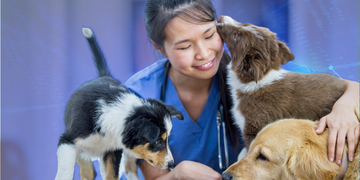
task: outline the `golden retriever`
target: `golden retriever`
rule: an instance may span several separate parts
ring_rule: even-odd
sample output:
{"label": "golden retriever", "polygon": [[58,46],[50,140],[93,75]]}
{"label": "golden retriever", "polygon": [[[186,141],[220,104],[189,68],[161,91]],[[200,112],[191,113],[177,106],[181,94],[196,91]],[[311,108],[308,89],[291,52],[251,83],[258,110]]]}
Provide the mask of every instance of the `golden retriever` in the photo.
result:
{"label": "golden retriever", "polygon": [[[330,162],[327,157],[328,137],[329,133],[327,128],[322,134],[318,135],[314,132],[318,125],[318,121],[305,120],[283,119],[270,124],[264,127],[259,133],[251,144],[248,153],[244,158],[230,166],[222,175],[222,178],[226,180],[241,180],[245,179],[252,180],[258,179],[265,180],[305,180],[313,179],[328,180],[339,179],[354,180],[359,178],[359,144],[356,149],[355,154],[355,159],[351,162],[347,162],[347,146],[345,146],[344,153],[343,162],[341,166],[335,163]],[[355,113],[359,119],[359,105],[356,106]]]}

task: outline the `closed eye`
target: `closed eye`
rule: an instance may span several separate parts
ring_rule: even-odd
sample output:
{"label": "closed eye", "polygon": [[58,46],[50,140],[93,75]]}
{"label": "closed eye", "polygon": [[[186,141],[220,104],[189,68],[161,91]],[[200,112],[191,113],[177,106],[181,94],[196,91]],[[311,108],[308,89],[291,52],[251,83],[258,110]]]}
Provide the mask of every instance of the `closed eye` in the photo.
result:
{"label": "closed eye", "polygon": [[208,39],[212,38],[215,33],[215,31],[213,34],[208,37],[204,38],[206,39]]}
{"label": "closed eye", "polygon": [[188,49],[191,45],[188,46],[184,48],[178,48],[178,50],[184,50]]}
{"label": "closed eye", "polygon": [[269,161],[267,157],[261,153],[259,153],[258,157],[256,159],[258,160]]}

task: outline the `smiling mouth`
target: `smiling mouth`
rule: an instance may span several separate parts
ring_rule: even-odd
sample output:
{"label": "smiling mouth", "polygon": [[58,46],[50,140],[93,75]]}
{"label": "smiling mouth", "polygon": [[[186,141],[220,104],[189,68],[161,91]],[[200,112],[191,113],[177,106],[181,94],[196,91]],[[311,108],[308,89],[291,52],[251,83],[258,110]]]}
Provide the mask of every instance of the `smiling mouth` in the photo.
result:
{"label": "smiling mouth", "polygon": [[201,67],[203,67],[204,68],[209,66],[213,61],[214,60],[210,61],[209,62],[205,64],[200,66]]}
{"label": "smiling mouth", "polygon": [[202,70],[206,70],[210,68],[214,65],[215,59],[214,57],[214,59],[205,64],[198,66],[196,66],[196,68]]}

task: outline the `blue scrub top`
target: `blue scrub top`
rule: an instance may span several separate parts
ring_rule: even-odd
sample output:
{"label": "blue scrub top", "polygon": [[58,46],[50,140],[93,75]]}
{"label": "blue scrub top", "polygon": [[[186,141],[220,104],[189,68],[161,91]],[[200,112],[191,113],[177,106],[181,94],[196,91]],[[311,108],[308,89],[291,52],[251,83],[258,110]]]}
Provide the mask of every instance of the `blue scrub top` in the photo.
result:
{"label": "blue scrub top", "polygon": [[[167,82],[165,94],[165,104],[174,105],[177,110],[181,111],[184,117],[182,121],[176,118],[172,118],[173,126],[169,139],[169,143],[174,159],[175,166],[182,161],[186,160],[198,162],[206,165],[212,168],[216,171],[220,173],[222,172],[219,167],[218,150],[218,132],[216,119],[219,101],[219,88],[216,76],[213,80],[208,99],[196,123],[190,118],[183,105],[170,78],[167,76]],[[151,98],[159,100],[165,72],[165,65],[166,59],[158,61],[137,73],[124,83],[125,86],[140,96],[145,99]],[[238,155],[243,147],[243,143],[234,151],[229,141],[227,139],[229,159],[229,164],[236,162]],[[224,146],[222,132],[221,130],[221,145],[223,161],[223,164],[225,164]]]}

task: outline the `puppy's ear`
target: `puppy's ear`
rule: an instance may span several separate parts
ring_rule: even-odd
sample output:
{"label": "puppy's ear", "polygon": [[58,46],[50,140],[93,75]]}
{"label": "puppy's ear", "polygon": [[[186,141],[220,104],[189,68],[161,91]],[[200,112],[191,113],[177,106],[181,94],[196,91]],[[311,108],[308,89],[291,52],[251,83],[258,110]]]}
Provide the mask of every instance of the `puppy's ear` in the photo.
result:
{"label": "puppy's ear", "polygon": [[278,41],[278,45],[279,49],[278,56],[280,58],[281,62],[282,65],[294,59],[294,56],[290,50],[286,45],[286,44],[280,41]]}
{"label": "puppy's ear", "polygon": [[[286,163],[287,168],[290,172],[289,173],[295,176],[296,179],[314,179],[315,176],[317,180],[318,179],[332,179],[336,176],[336,172],[340,171],[340,167],[335,164],[330,162],[327,158],[327,154],[326,143],[320,144],[313,139],[307,138],[303,140],[305,141],[300,143],[298,147],[291,149],[287,156],[288,159]],[[327,142],[327,137],[323,139]]]}
{"label": "puppy's ear", "polygon": [[153,123],[144,123],[144,125],[142,129],[143,129],[143,133],[142,136],[145,136],[146,139],[151,142],[151,143],[156,141],[158,138],[160,133],[160,129],[159,126],[158,126]]}
{"label": "puppy's ear", "polygon": [[258,49],[254,48],[251,48],[246,54],[242,61],[241,65],[240,66],[242,79],[243,79],[245,83],[249,82],[253,80],[257,82],[264,76],[264,72],[266,68],[266,64],[271,60],[265,50]]}
{"label": "puppy's ear", "polygon": [[174,107],[175,106],[170,105],[166,105],[167,110],[170,111],[171,117],[171,118],[175,117],[179,119],[179,120],[183,120],[184,119],[183,114]]}

